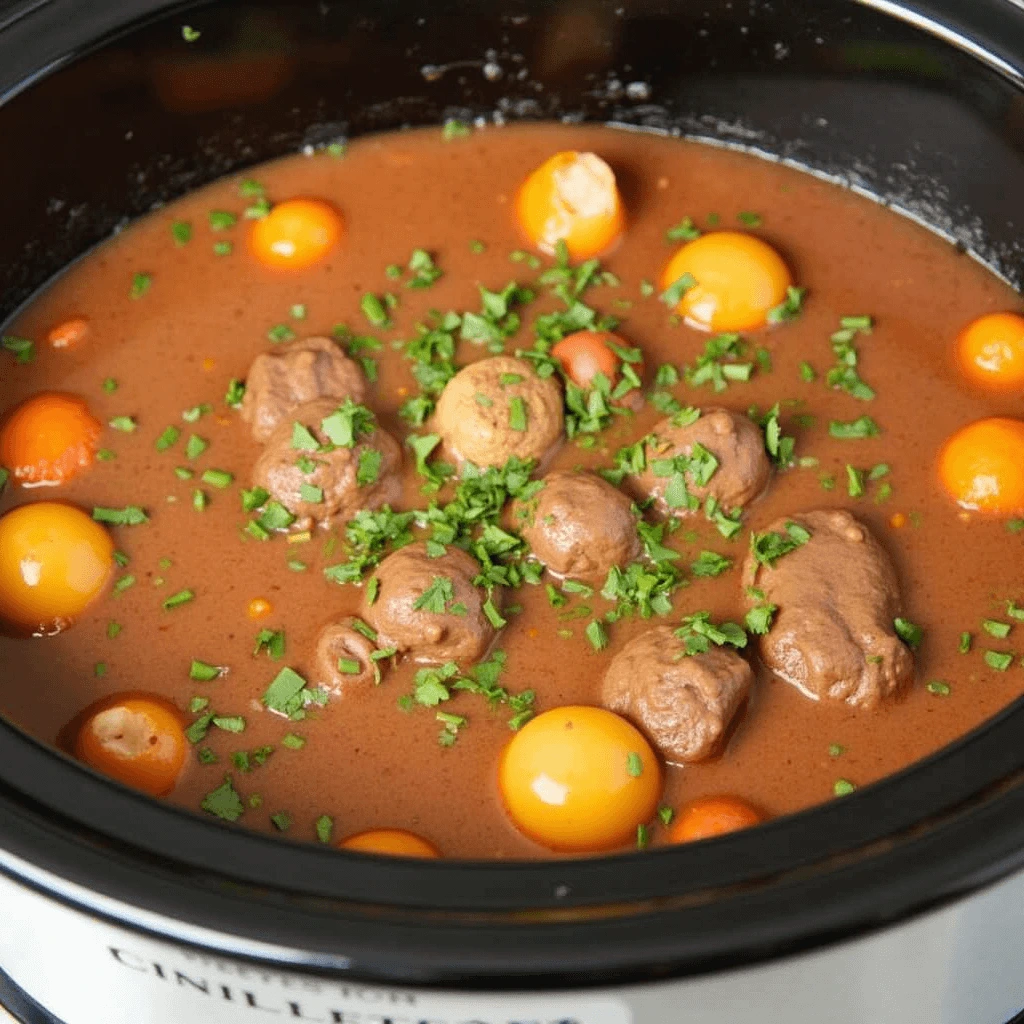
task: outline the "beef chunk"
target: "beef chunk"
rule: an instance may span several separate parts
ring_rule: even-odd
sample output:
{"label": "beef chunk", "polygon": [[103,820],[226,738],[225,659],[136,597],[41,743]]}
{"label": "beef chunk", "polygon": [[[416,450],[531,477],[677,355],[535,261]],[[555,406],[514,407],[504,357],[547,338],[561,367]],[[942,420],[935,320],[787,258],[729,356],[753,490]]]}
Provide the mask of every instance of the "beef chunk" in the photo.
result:
{"label": "beef chunk", "polygon": [[316,643],[314,685],[323,687],[336,696],[345,697],[365,690],[379,681],[379,674],[386,665],[385,661],[375,662],[371,657],[377,649],[374,643],[354,626],[357,620],[352,617],[346,617],[337,622],[330,623],[321,630]]}
{"label": "beef chunk", "polygon": [[772,671],[813,698],[839,701],[870,709],[898,692],[913,676],[913,658],[894,632],[894,620],[900,613],[901,600],[896,573],[887,554],[865,526],[846,511],[811,511],[778,520],[767,528],[784,534],[787,523],[796,523],[812,535],[805,544],[778,558],[772,567],[761,564],[749,553],[744,568],[745,585],[756,588],[779,610],[769,633],[760,639],[761,657]]}
{"label": "beef chunk", "polygon": [[[305,530],[316,524],[324,527],[351,519],[359,511],[395,502],[401,494],[401,450],[396,440],[370,420],[366,432],[360,432],[351,447],[333,444],[325,423],[340,410],[353,409],[351,403],[340,408],[335,400],[322,399],[299,407],[271,435],[253,470],[252,479],[254,485],[265,489],[296,518],[292,529]],[[296,440],[297,432],[307,431],[318,447],[310,447],[310,440]]]}
{"label": "beef chunk", "polygon": [[286,420],[298,406],[322,398],[336,399],[335,405],[347,397],[358,403],[363,400],[366,390],[365,379],[359,366],[345,355],[336,343],[325,337],[312,337],[307,339],[293,342],[257,356],[249,370],[241,411],[242,418],[251,424],[254,438],[260,442],[265,442],[282,421]]}
{"label": "beef chunk", "polygon": [[[487,594],[472,582],[481,569],[475,559],[460,548],[450,547],[438,558],[429,557],[425,543],[415,543],[397,550],[382,561],[375,574],[380,587],[373,603],[364,602],[362,616],[378,631],[378,644],[382,647],[393,647],[423,664],[440,664],[454,660],[464,667],[476,662],[486,651],[497,633],[483,609]],[[500,604],[500,595],[495,591],[494,604]]]}
{"label": "beef chunk", "polygon": [[564,419],[562,390],[555,378],[540,378],[528,361],[498,355],[465,366],[447,385],[438,401],[433,428],[441,435],[445,452],[458,463],[468,462],[481,467],[502,467],[512,455],[522,459],[543,459],[563,435]]}
{"label": "beef chunk", "polygon": [[630,499],[621,491],[592,473],[556,471],[544,477],[544,486],[536,498],[520,507],[523,534],[536,556],[556,576],[577,579],[600,586],[613,566],[623,567],[640,555],[640,545]]}
{"label": "beef chunk", "polygon": [[644,497],[652,497],[656,508],[663,514],[684,515],[692,511],[710,494],[727,510],[742,508],[752,501],[767,487],[772,470],[760,428],[746,416],[721,408],[705,410],[694,422],[678,424],[672,417],[659,421],[646,442],[646,469],[633,478],[633,484]]}
{"label": "beef chunk", "polygon": [[703,760],[716,753],[735,715],[748,696],[753,680],[753,673],[747,661],[729,648],[713,647],[706,652],[687,656],[684,645],[670,626],[657,626],[632,639],[613,659],[605,675],[601,698],[604,706],[627,717],[646,734],[668,762],[689,763]]}

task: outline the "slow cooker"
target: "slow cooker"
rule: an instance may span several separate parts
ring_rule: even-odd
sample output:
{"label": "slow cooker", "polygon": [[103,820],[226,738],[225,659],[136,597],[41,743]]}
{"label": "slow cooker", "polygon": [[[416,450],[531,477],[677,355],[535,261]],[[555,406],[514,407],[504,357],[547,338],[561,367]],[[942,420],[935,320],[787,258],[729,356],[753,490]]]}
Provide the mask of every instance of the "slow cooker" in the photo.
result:
{"label": "slow cooker", "polygon": [[[719,840],[629,856],[528,863],[409,862],[345,854],[244,832],[155,802],[92,775],[3,722],[0,732],[0,1003],[28,1024],[247,1024],[272,1020],[356,1024],[1005,1024],[1024,1008],[1024,700],[940,754],[839,801]],[[1024,4],[1013,0],[237,0],[176,5],[160,0],[15,0],[0,4],[0,210],[0,309],[5,318],[53,274],[131,219],[217,176],[274,156],[371,132],[463,118],[489,124],[525,119],[597,120],[739,147],[825,175],[925,223],[1020,287],[1024,275]],[[0,665],[1,685],[19,685]]]}

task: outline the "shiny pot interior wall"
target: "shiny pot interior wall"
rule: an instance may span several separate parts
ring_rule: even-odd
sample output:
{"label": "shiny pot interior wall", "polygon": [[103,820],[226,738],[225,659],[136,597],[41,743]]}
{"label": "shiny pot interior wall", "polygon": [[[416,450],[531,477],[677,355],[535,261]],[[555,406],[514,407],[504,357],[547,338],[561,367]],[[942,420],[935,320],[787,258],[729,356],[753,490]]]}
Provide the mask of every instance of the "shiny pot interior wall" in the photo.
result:
{"label": "shiny pot interior wall", "polygon": [[[1010,81],[943,43],[859,5],[839,0],[802,4],[720,0],[511,0],[498,6],[489,0],[291,0],[178,6],[124,1],[105,4],[104,20],[156,11],[147,24],[74,61],[0,109],[0,133],[7,140],[25,140],[0,167],[0,194],[18,199],[6,204],[0,248],[1,315],[8,314],[48,277],[131,218],[229,171],[284,153],[368,132],[435,123],[448,116],[495,121],[544,118],[608,120],[752,148],[824,172],[915,214],[975,252],[1016,284],[1023,274],[1017,225],[1024,222],[1024,197],[1013,184],[1024,142],[1024,109]],[[59,9],[70,10],[72,21],[89,17],[93,2],[51,3],[55,43],[59,41]],[[201,33],[190,43],[182,37],[185,23]],[[0,38],[19,29],[14,19]]]}

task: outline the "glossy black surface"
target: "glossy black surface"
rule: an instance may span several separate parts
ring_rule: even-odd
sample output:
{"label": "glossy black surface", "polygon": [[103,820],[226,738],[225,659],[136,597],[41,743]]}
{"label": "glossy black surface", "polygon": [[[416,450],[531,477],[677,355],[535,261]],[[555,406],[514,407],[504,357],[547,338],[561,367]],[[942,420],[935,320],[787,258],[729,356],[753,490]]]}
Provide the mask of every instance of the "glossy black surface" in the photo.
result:
{"label": "glossy black surface", "polygon": [[[836,0],[777,3],[646,0],[560,4],[474,0],[232,2],[171,7],[148,0],[46,0],[0,8],[0,134],[19,141],[16,157],[0,162],[0,315],[8,314],[61,267],[109,234],[116,225],[229,170],[344,135],[437,122],[446,116],[577,117],[620,121],[746,144],[834,175],[914,212],[1019,282],[1024,275],[1018,225],[1024,224],[1024,107],[1019,89],[1024,33],[1005,0],[973,0],[974,50],[999,39],[988,63],[858,4]],[[0,865],[19,876],[12,854],[53,875],[36,883],[67,901],[90,907],[93,893],[119,901],[95,910],[133,925],[134,907],[163,914],[170,935],[199,924],[224,936],[213,945],[245,954],[250,938],[302,951],[308,968],[407,982],[541,987],[684,974],[767,958],[884,925],[957,897],[1024,864],[1024,713],[1016,706],[948,752],[843,800],[742,835],[681,849],[564,863],[480,864],[387,862],[252,835],[160,805],[90,774],[0,723]],[[206,98],[167,101],[182,72],[206,84]],[[90,52],[89,45],[132,17],[146,23]],[[952,2],[930,5],[936,19],[963,17]],[[181,39],[185,22],[202,31],[194,44]],[[23,83],[53,64],[59,69],[26,89]],[[489,60],[503,69],[493,82],[482,71]],[[454,62],[440,77],[422,70]]]}

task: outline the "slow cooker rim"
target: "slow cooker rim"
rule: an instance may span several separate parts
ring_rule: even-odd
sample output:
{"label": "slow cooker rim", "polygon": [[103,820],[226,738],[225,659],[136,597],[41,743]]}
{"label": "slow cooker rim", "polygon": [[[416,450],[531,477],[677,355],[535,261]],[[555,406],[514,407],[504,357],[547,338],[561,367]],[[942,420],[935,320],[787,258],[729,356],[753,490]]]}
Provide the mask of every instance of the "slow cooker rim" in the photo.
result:
{"label": "slow cooker rim", "polygon": [[[704,969],[793,951],[892,922],[954,898],[1019,867],[1024,860],[1024,814],[1019,813],[1024,806],[1024,789],[1016,784],[1024,767],[1024,756],[1005,762],[1005,739],[1024,732],[1024,702],[1018,702],[973,733],[933,757],[860,792],[844,802],[840,813],[838,804],[825,805],[779,821],[752,835],[741,835],[683,850],[653,851],[645,855],[642,863],[631,857],[604,858],[599,861],[514,864],[471,864],[407,865],[323,851],[242,833],[169,807],[160,806],[82,770],[5,723],[0,723],[0,756],[4,757],[6,777],[0,787],[0,833],[9,849],[27,853],[38,863],[47,863],[59,849],[68,855],[62,864],[64,877],[73,878],[77,872],[85,875],[83,863],[75,856],[76,845],[89,831],[99,843],[101,831],[105,840],[118,835],[127,820],[143,818],[150,824],[163,823],[156,833],[182,828],[185,821],[196,827],[188,831],[203,835],[218,851],[230,847],[259,849],[261,857],[287,850],[289,859],[305,855],[317,859],[321,866],[331,860],[351,876],[348,885],[354,891],[366,891],[370,881],[378,888],[416,895],[427,876],[439,888],[443,878],[461,895],[470,876],[475,876],[481,893],[491,893],[491,884],[515,871],[517,879],[528,873],[538,879],[538,892],[544,891],[547,905],[585,905],[586,900],[562,899],[556,895],[565,884],[571,891],[623,877],[621,873],[642,875],[644,883],[661,885],[665,877],[685,873],[716,875],[712,868],[735,857],[745,860],[741,850],[753,850],[753,844],[764,845],[769,836],[802,836],[829,823],[837,825],[853,820],[853,808],[860,807],[865,818],[879,809],[889,812],[902,807],[903,788],[927,779],[939,769],[945,769],[938,779],[932,778],[932,792],[937,798],[942,789],[948,806],[950,793],[958,796],[952,802],[960,805],[951,818],[924,835],[915,837],[885,853],[878,853],[858,866],[880,874],[893,864],[893,858],[910,855],[911,865],[902,864],[905,869],[916,864],[918,880],[923,880],[925,866],[930,863],[935,873],[931,881],[942,875],[941,867],[951,869],[937,888],[931,888],[926,896],[907,887],[901,889],[892,876],[877,892],[896,896],[881,913],[877,904],[862,900],[858,911],[841,924],[824,922],[824,902],[811,905],[819,919],[817,928],[799,928],[800,938],[787,943],[780,941],[777,919],[772,918],[772,936],[764,935],[758,951],[747,947],[712,956],[690,962],[691,969]],[[939,0],[932,4],[893,4],[885,0],[854,0],[859,3],[893,16],[898,5],[905,11],[930,12],[932,23],[945,25],[949,33],[945,40],[971,40],[970,50],[977,58],[979,49],[991,55],[990,65],[1019,83],[1024,82],[1020,61],[1008,61],[998,53],[1006,46],[996,47],[991,38],[992,29],[1003,21],[1007,6],[1004,0],[978,0],[972,14],[985,24],[976,34],[967,33],[962,24],[962,14],[950,0]],[[628,929],[642,932],[646,927],[652,934],[652,943],[645,947],[631,935],[628,956],[612,957],[626,975],[669,969],[675,974],[685,969],[679,962],[669,967],[653,947],[654,930],[659,941],[671,939],[678,929],[676,915],[687,911],[661,911],[652,917],[636,916],[628,918]],[[118,846],[116,854],[104,864],[102,856],[92,867],[95,873],[86,879],[99,893],[111,887],[135,885],[138,893],[146,892],[147,870],[153,862],[132,864],[128,862],[147,846],[152,856],[154,832],[144,828],[146,844],[136,845],[135,854],[129,854],[130,845]],[[522,957],[520,964],[510,965],[507,959],[525,946],[523,925],[511,929],[515,937],[502,954],[502,975],[513,969],[535,986],[542,962],[532,955]],[[59,1],[30,9],[17,21],[7,23],[0,31],[9,36],[32,30],[41,15],[52,17],[61,5]],[[198,5],[169,4],[160,0],[120,4],[117,10],[146,8],[146,15]],[[892,823],[906,816],[884,813],[875,817],[874,837],[879,840],[900,831]],[[419,950],[425,956],[424,969],[431,978],[439,977],[437,930],[432,933],[429,950]],[[82,819],[84,807],[90,815],[102,806],[107,826],[96,831]],[[582,925],[545,925],[542,930],[549,934],[564,928],[586,928],[591,937],[599,926],[587,921]],[[101,38],[84,42],[61,59],[62,63],[105,41]],[[43,821],[32,807],[33,801],[56,812],[60,817]],[[365,956],[364,969],[383,976],[388,972],[385,963],[373,964]],[[563,880],[592,874],[595,881],[579,887]],[[176,884],[179,895],[194,894],[183,874]],[[960,759],[975,766],[967,794],[962,783],[969,774]],[[10,860],[0,868],[29,881]],[[979,819],[994,826],[990,832],[978,837]],[[978,795],[1001,783],[1007,788],[997,795]],[[956,840],[963,844],[956,847],[959,859],[952,865],[949,850]],[[393,939],[382,946],[390,958],[396,952]],[[208,865],[211,879],[222,877],[224,873]],[[472,974],[472,966],[463,963],[461,977]],[[580,963],[578,971],[606,969]],[[20,777],[24,783],[17,787],[6,780],[11,777]],[[49,72],[57,65],[43,64],[38,73]],[[270,882],[259,887],[265,893],[275,889]],[[14,95],[19,87],[8,85],[6,96]],[[412,954],[404,970],[415,971]],[[281,896],[294,895],[295,891],[280,887]],[[563,982],[567,976],[579,981],[579,973],[556,977]],[[556,982],[555,975],[548,974],[543,983]],[[473,953],[474,938],[463,953]],[[252,895],[242,902],[251,910]],[[846,865],[841,871],[852,871],[858,865]],[[913,827],[914,821],[906,820],[903,829]],[[608,900],[609,890],[602,888],[602,898]],[[201,902],[201,909],[208,910],[210,905]],[[66,893],[60,897],[76,902]],[[464,929],[470,934],[480,935],[472,929]],[[187,900],[175,905],[188,907]],[[1019,53],[1024,55],[1024,38]],[[844,835],[843,828],[832,834]],[[129,920],[120,922],[139,927]],[[786,837],[775,842],[787,844]],[[136,26],[134,21],[123,30]],[[596,937],[588,945],[597,944]],[[742,902],[742,895],[733,898]]]}

